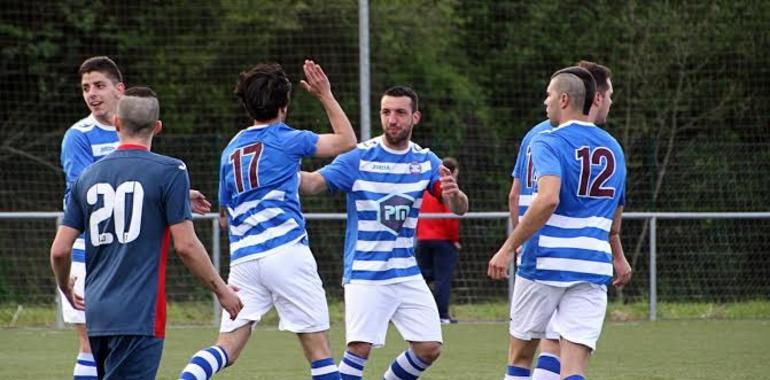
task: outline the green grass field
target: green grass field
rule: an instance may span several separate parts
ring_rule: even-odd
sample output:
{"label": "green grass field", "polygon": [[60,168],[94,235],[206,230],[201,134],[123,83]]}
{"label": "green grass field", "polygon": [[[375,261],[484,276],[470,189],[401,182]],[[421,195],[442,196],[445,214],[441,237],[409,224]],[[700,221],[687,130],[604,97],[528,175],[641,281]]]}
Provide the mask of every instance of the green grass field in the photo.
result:
{"label": "green grass field", "polygon": [[[637,380],[700,379],[769,379],[767,359],[770,348],[770,320],[679,320],[675,321],[607,323],[589,368],[589,379]],[[73,331],[42,328],[0,329],[0,379],[65,379],[70,377],[76,346]],[[445,349],[441,359],[425,374],[424,379],[499,379],[503,376],[507,343],[507,325],[503,323],[466,323],[444,327]],[[309,371],[296,339],[292,334],[277,331],[274,327],[257,328],[239,363],[219,375],[216,379],[309,379]],[[192,353],[213,342],[217,330],[210,327],[170,327],[158,379],[174,379]],[[365,372],[365,378],[378,379],[389,363],[406,345],[394,329],[390,331],[386,347],[374,350]],[[343,328],[336,322],[330,333],[336,359],[340,356],[344,344]]]}

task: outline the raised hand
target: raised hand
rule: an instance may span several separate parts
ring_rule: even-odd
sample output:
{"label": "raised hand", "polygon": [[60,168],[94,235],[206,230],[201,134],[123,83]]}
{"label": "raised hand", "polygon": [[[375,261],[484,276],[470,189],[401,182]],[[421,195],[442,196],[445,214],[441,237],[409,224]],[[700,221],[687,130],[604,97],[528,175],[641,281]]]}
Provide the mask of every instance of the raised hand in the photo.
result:
{"label": "raised hand", "polygon": [[448,168],[443,165],[439,167],[440,176],[439,180],[441,184],[442,194],[447,197],[452,198],[456,196],[461,192],[455,178],[452,173]]}
{"label": "raised hand", "polygon": [[299,81],[304,89],[313,95],[319,98],[331,95],[331,88],[329,80],[320,65],[311,60],[305,60],[303,68],[306,79]]}

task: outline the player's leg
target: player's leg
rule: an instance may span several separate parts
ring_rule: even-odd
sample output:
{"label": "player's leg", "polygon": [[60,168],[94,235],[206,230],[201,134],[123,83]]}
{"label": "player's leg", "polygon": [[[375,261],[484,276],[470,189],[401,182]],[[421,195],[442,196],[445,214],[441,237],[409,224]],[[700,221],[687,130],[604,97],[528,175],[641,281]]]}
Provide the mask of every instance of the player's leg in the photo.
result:
{"label": "player's leg", "polygon": [[415,254],[421,273],[426,282],[430,285],[434,280],[434,263],[433,246],[431,241],[427,241],[418,241],[417,248]]}
{"label": "player's leg", "polygon": [[220,331],[215,344],[204,348],[195,353],[180,374],[178,379],[191,380],[202,380],[209,379],[216,373],[233,364],[239,358],[251,335],[253,327],[260,321],[262,316],[272,308],[273,303],[271,294],[261,283],[260,269],[262,265],[261,259],[244,262],[231,267],[228,283],[238,288],[238,294],[244,306],[234,321],[232,320],[224,309],[221,318]]}
{"label": "player's leg", "polygon": [[333,359],[327,335],[330,326],[325,291],[317,269],[317,264],[309,248],[305,244],[297,243],[288,247],[282,252],[260,259],[264,262],[263,273],[264,283],[270,290],[273,295],[273,301],[279,316],[279,329],[296,333],[302,346],[306,358],[310,364],[310,371],[313,380],[334,380],[340,378],[338,370]]}
{"label": "player's leg", "polygon": [[545,338],[541,340],[539,345],[540,351],[532,376],[532,380],[560,380],[560,356],[559,335],[554,331],[554,326],[555,312],[546,328]]}
{"label": "player's leg", "polygon": [[399,300],[389,289],[389,285],[374,285],[346,284],[344,288],[346,337],[347,347],[339,366],[339,370],[343,380],[358,380],[362,379],[365,366],[373,346],[384,346],[389,322],[397,307]]}
{"label": "player's leg", "polygon": [[434,251],[434,276],[435,280],[433,290],[440,318],[442,323],[453,323],[457,322],[450,316],[449,307],[453,277],[454,271],[459,258],[457,249],[453,243],[448,241],[435,242],[436,248]]}
{"label": "player's leg", "polygon": [[414,280],[388,285],[400,301],[399,306],[392,318],[393,323],[405,340],[410,343],[410,347],[399,355],[391,364],[384,376],[386,380],[415,379],[419,377],[437,360],[441,353],[443,340],[437,307],[433,296],[424,281]]}
{"label": "player's leg", "polygon": [[[96,366],[87,335],[85,321],[85,315],[84,311],[74,309],[60,293],[61,305],[63,319],[65,323],[73,324],[79,343],[79,348],[77,357],[73,372],[73,380],[97,380],[97,374]],[[71,265],[71,276],[75,277],[74,291],[80,295],[84,295],[85,269],[85,264],[82,262],[77,262],[73,261]]]}
{"label": "player's leg", "polygon": [[530,370],[539,341],[545,334],[546,327],[565,289],[544,285],[516,276],[511,305],[509,332],[510,336],[508,365],[505,380],[518,380],[529,379],[531,372]]}
{"label": "player's leg", "polygon": [[104,364],[100,367],[100,380],[136,380],[155,379],[162,355],[163,345],[163,339],[152,336],[126,335],[118,335],[119,336],[98,337],[102,338],[95,343],[100,346],[97,362]]}
{"label": "player's leg", "polygon": [[561,337],[560,345],[561,353],[561,374],[566,379],[583,379],[586,373],[589,357],[595,348],[602,329],[606,312],[607,300],[606,287],[584,283],[567,288],[563,298],[560,302],[554,321],[554,329]]}

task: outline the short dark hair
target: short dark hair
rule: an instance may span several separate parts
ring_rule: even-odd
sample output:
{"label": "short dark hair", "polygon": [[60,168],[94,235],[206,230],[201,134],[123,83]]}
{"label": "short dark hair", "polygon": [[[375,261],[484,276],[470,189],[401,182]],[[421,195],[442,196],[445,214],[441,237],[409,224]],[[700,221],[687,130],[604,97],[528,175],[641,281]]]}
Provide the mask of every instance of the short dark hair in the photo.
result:
{"label": "short dark hair", "polygon": [[569,74],[575,76],[582,81],[584,90],[583,106],[582,111],[584,115],[588,115],[593,102],[596,90],[596,82],[591,73],[587,69],[576,66],[573,66],[564,68],[557,71],[552,75],[551,79],[563,74]]}
{"label": "short dark hair", "polygon": [[444,166],[452,172],[453,172],[460,167],[459,166],[458,162],[455,158],[447,156],[442,161],[442,165]]}
{"label": "short dark hair", "polygon": [[123,82],[123,77],[117,65],[113,60],[106,56],[97,56],[86,59],[80,66],[78,72],[80,77],[87,73],[95,71],[103,74],[109,78],[115,84]]}
{"label": "short dark hair", "polygon": [[389,88],[383,93],[383,97],[385,96],[398,97],[409,97],[411,100],[412,108],[412,112],[415,112],[419,110],[419,98],[417,94],[414,90],[409,87],[405,86],[398,85]]}
{"label": "short dark hair", "polygon": [[596,82],[596,87],[597,91],[603,94],[609,89],[609,85],[608,81],[612,76],[612,71],[607,67],[590,61],[582,60],[577,63],[577,66],[587,69],[591,73],[594,78]]}
{"label": "short dark hair", "polygon": [[118,101],[117,114],[123,128],[129,135],[146,135],[155,125],[159,118],[159,104],[156,93],[150,87],[136,86],[126,90],[123,97]]}
{"label": "short dark hair", "polygon": [[280,109],[289,105],[292,86],[287,75],[280,65],[276,63],[260,63],[240,73],[239,79],[233,92],[240,100],[247,112],[254,120],[261,121],[273,119],[278,116]]}

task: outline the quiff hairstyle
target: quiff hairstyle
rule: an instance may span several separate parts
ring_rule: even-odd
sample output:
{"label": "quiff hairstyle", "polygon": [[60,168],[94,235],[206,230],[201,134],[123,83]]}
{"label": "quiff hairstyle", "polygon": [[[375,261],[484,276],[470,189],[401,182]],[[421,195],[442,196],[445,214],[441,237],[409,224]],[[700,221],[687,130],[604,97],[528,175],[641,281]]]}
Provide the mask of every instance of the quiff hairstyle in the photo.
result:
{"label": "quiff hairstyle", "polygon": [[569,96],[573,109],[579,110],[582,104],[582,114],[588,115],[595,95],[596,88],[596,84],[595,80],[590,72],[584,68],[576,66],[572,66],[556,71],[551,78],[556,80],[554,83],[556,87],[556,91],[560,93],[565,93]]}
{"label": "quiff hairstyle", "polygon": [[123,82],[123,77],[116,63],[107,56],[96,56],[87,59],[80,65],[78,72],[80,77],[87,73],[96,71],[102,73],[107,77],[115,84]]}
{"label": "quiff hairstyle", "polygon": [[239,79],[233,92],[240,100],[248,114],[256,121],[264,121],[273,119],[278,116],[280,109],[289,105],[292,86],[287,75],[280,65],[276,63],[260,63],[240,73]]}
{"label": "quiff hairstyle", "polygon": [[127,89],[123,97],[119,100],[117,110],[117,117],[120,119],[122,128],[130,135],[141,135],[145,136],[151,132],[159,119],[159,104],[156,93],[148,87],[137,86]]}

